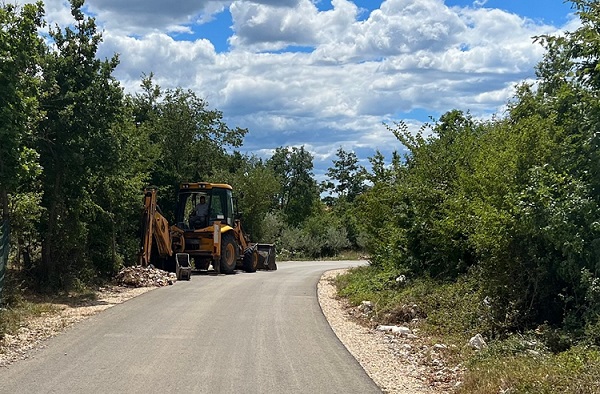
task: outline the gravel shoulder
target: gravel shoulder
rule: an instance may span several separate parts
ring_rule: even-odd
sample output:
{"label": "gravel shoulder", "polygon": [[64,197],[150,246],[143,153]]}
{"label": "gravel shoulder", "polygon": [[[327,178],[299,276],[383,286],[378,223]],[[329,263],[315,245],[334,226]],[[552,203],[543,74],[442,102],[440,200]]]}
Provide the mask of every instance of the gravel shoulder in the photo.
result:
{"label": "gravel shoulder", "polygon": [[405,340],[395,335],[386,333],[369,328],[357,323],[350,313],[351,309],[345,301],[337,297],[332,280],[347,270],[333,270],[325,273],[318,284],[318,297],[321,308],[336,335],[374,381],[385,393],[409,394],[435,393],[444,392],[443,387],[433,388],[430,376],[430,372],[421,362],[425,345],[420,344],[414,340]]}

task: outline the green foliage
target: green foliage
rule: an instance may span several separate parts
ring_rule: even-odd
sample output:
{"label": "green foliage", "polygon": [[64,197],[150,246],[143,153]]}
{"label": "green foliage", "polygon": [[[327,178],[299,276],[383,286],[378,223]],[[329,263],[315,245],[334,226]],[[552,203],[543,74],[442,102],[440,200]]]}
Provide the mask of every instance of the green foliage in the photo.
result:
{"label": "green foliage", "polygon": [[0,339],[4,338],[5,334],[15,335],[21,327],[23,321],[30,319],[55,310],[55,308],[49,304],[37,301],[28,301],[24,296],[26,289],[26,281],[22,274],[18,271],[13,269],[8,269],[6,272],[6,280],[2,297],[2,308],[0,308]]}
{"label": "green foliage", "polygon": [[31,181],[29,167],[36,167],[37,156],[32,149],[32,130],[41,116],[38,106],[38,91],[40,83],[38,66],[45,51],[42,40],[37,33],[37,29],[43,26],[43,4],[39,3],[24,5],[20,8],[10,4],[1,4],[0,9],[0,140],[0,197],[1,218],[9,219],[9,195],[16,192],[20,184]]}
{"label": "green foliage", "polygon": [[400,165],[399,156],[395,153],[390,167],[385,166],[385,159],[379,151],[375,156],[369,159],[372,166],[372,171],[366,175],[368,179],[373,185],[355,201],[354,208],[352,212],[365,245],[374,255],[382,255],[371,260],[374,265],[386,265],[393,266],[398,259],[392,254],[401,252],[397,242],[402,233],[390,219],[394,218],[395,214],[399,210],[403,203],[396,191],[396,181],[401,175],[403,169]]}
{"label": "green foliage", "polygon": [[[520,393],[596,393],[598,388],[598,374],[600,370],[600,353],[596,347],[590,346],[558,347],[558,343],[565,340],[561,333],[545,324],[522,334],[513,334],[491,341],[486,334],[488,347],[481,351],[475,351],[464,345],[477,333],[490,332],[492,320],[490,299],[483,296],[481,274],[475,270],[453,282],[442,282],[426,278],[408,277],[398,283],[392,270],[370,265],[351,269],[349,273],[336,277],[338,294],[348,298],[354,306],[368,300],[374,304],[374,313],[368,317],[371,324],[408,324],[419,330],[421,339],[430,338],[431,343],[443,343],[449,346],[445,359],[450,369],[453,362],[466,368],[461,385],[456,388],[457,393],[496,393],[500,391]],[[416,316],[417,322],[411,320]]]}
{"label": "green foliage", "polygon": [[227,157],[226,148],[240,145],[246,130],[227,128],[219,111],[208,110],[206,103],[192,92],[181,89],[162,91],[151,82],[152,75],[141,82],[144,89],[142,95],[123,97],[122,88],[111,74],[119,62],[117,56],[102,61],[95,57],[102,38],[97,32],[94,19],[85,17],[82,11],[83,0],[72,0],[71,7],[74,24],[63,29],[58,26],[51,29],[47,47],[38,35],[36,27],[43,25],[41,4],[24,6],[20,16],[12,5],[3,7],[1,17],[3,59],[14,59],[2,65],[13,68],[2,73],[3,77],[14,76],[14,82],[7,81],[6,88],[14,87],[12,96],[6,92],[5,115],[14,117],[12,123],[22,127],[7,130],[12,135],[2,147],[11,150],[2,159],[11,160],[1,169],[0,186],[4,211],[9,207],[13,221],[14,265],[35,273],[39,284],[49,288],[67,288],[109,277],[123,265],[134,263],[139,241],[138,229],[141,189],[152,180],[165,191],[161,196],[172,203],[173,188],[182,180],[202,180],[220,166],[219,160]]}
{"label": "green foliage", "polygon": [[302,234],[299,245],[304,255],[309,257],[318,258],[326,256],[334,256],[342,250],[350,246],[349,242],[347,238],[347,233],[341,222],[332,214],[323,212],[319,215],[312,216],[302,226]]}
{"label": "green foliage", "polygon": [[242,215],[243,226],[246,233],[250,235],[252,242],[274,243],[275,237],[268,229],[271,224],[265,224],[265,216],[269,210],[272,202],[280,187],[277,177],[270,168],[265,165],[261,160],[255,157],[242,156],[237,151],[228,160],[230,164],[215,170],[209,180],[216,182],[224,182],[232,185],[236,197],[238,201],[238,208]]}
{"label": "green foliage", "polygon": [[324,185],[325,190],[328,190],[336,194],[338,199],[342,199],[352,203],[365,189],[365,169],[358,164],[358,158],[354,152],[346,152],[341,146],[336,153],[337,159],[333,159],[333,167],[328,168],[327,175],[331,180]]}
{"label": "green foliage", "polygon": [[[339,250],[349,248],[355,251],[362,251],[366,248],[369,236],[367,232],[368,226],[361,225],[358,220],[361,215],[360,210],[366,206],[359,203],[359,199],[367,189],[367,180],[368,174],[364,167],[358,164],[359,160],[354,152],[347,152],[341,146],[336,153],[336,158],[332,162],[333,166],[328,169],[327,174],[329,179],[321,184],[322,191],[331,194],[322,200],[335,220],[339,230],[329,229],[333,233],[328,236],[331,244],[340,243],[334,249]],[[379,154],[380,162],[383,169],[383,156]]]}
{"label": "green foliage", "polygon": [[[567,351],[554,355],[549,355],[534,349],[535,341],[520,337],[515,337],[494,346],[469,363],[469,367],[458,393],[471,393],[490,394],[499,392],[524,393],[590,393],[598,393],[598,375],[600,371],[600,351],[581,347],[575,347]],[[502,364],[502,368],[497,367]]]}
{"label": "green foliage", "polygon": [[227,160],[227,148],[239,147],[247,130],[239,128],[231,128],[226,125],[221,111],[209,109],[207,101],[198,97],[195,92],[181,88],[162,90],[159,86],[154,85],[151,74],[142,79],[143,92],[130,98],[137,127],[140,133],[145,136],[150,145],[147,158],[151,163],[150,183],[159,189],[159,203],[167,218],[173,220],[175,205],[175,194],[180,183],[186,181],[205,181],[217,171],[222,170]]}
{"label": "green foliage", "polygon": [[282,259],[334,257],[350,246],[346,230],[340,220],[331,213],[324,211],[317,215],[310,216],[301,226],[290,226],[282,220],[283,214],[279,213],[272,213],[267,215],[265,219],[265,228],[269,229],[267,233],[271,240],[277,244],[277,249],[278,253]]}
{"label": "green foliage", "polygon": [[370,265],[372,266],[363,266],[351,269],[349,274],[336,277],[336,285],[338,289],[338,294],[349,299],[353,305],[358,305],[363,301],[367,300],[374,303],[377,311],[389,311],[397,305],[398,286],[395,280],[398,275],[398,273],[388,269],[383,269],[379,267]]}
{"label": "green foliage", "polygon": [[[283,178],[259,159],[228,152],[241,145],[247,130],[229,127],[218,110],[209,109],[207,103],[192,91],[181,88],[163,90],[152,81],[153,75],[143,76],[141,94],[124,96],[122,88],[112,75],[119,58],[97,59],[97,50],[102,38],[93,19],[85,16],[82,10],[84,0],[70,0],[73,23],[66,27],[54,26],[45,40],[37,34],[43,24],[43,3],[0,6],[0,125],[0,207],[3,216],[11,218],[11,266],[25,271],[35,283],[46,290],[74,289],[108,278],[122,266],[135,263],[139,245],[139,223],[141,192],[149,183],[158,186],[161,206],[168,219],[172,216],[175,189],[180,182],[209,180],[231,183],[236,189],[240,209],[244,212],[244,224],[254,241],[272,242],[283,233],[283,227],[271,229],[266,223],[271,216],[266,216],[276,196],[282,189],[280,182]],[[302,148],[289,156],[289,163],[296,175],[291,188],[295,194],[288,205],[285,220],[303,221],[316,209],[317,191],[312,175],[312,157]],[[331,234],[327,249],[336,250],[345,243]]]}
{"label": "green foliage", "polygon": [[547,88],[557,87],[567,82],[576,82],[597,91],[600,86],[600,69],[599,65],[600,57],[600,33],[597,28],[600,24],[600,6],[596,0],[571,0],[572,5],[581,21],[581,26],[573,32],[567,32],[563,35],[551,36],[542,36],[537,38],[544,46],[547,51],[545,58],[538,66],[538,75],[545,83]]}
{"label": "green foliage", "polygon": [[375,313],[372,317],[382,324],[397,324],[410,323],[414,316],[406,316],[405,311],[407,305],[414,309],[417,317],[424,320],[420,327],[430,335],[444,337],[446,341],[462,342],[479,332],[490,332],[491,319],[487,301],[482,295],[479,277],[476,273],[472,273],[453,282],[442,282],[426,278],[410,277],[402,276],[403,280],[397,280],[400,276],[399,272],[371,265],[352,269],[349,274],[338,277],[336,281],[339,294],[348,298],[352,304],[357,305],[366,300],[373,302],[375,306]]}
{"label": "green foliage", "polygon": [[313,214],[315,205],[318,198],[318,190],[316,182],[313,177],[313,157],[303,146],[299,148],[295,147],[281,147],[277,148],[271,158],[267,161],[267,165],[277,176],[281,187],[276,197],[275,204],[276,208],[282,212],[288,225],[297,226]]}
{"label": "green foliage", "polygon": [[[93,269],[93,264],[98,261],[92,253],[111,253],[104,251],[113,249],[111,267],[106,267],[106,263],[101,263],[102,271],[112,272],[118,264],[115,251],[116,235],[114,224],[97,219],[105,215],[113,215],[111,203],[103,200],[101,187],[108,187],[111,182],[118,190],[106,191],[120,199],[119,189],[122,182],[115,182],[124,172],[121,158],[130,147],[123,144],[124,139],[117,128],[119,123],[123,121],[123,99],[122,90],[111,74],[118,63],[117,57],[102,61],[95,58],[101,37],[96,31],[95,20],[85,17],[81,11],[84,2],[72,0],[71,10],[75,23],[73,27],[51,29],[50,34],[55,50],[48,54],[42,67],[44,93],[40,103],[46,114],[39,127],[37,138],[41,164],[44,169],[42,180],[44,216],[41,223],[42,239],[42,261],[38,268],[39,279],[47,286],[69,287],[78,275]],[[105,248],[97,252],[96,247]]]}
{"label": "green foliage", "polygon": [[[479,122],[458,111],[450,111],[414,135],[402,121],[389,129],[408,150],[402,161],[395,155],[389,165],[380,153],[371,158],[372,172],[366,176],[373,185],[357,199],[357,215],[373,259],[370,267],[360,268],[339,281],[340,292],[356,304],[364,300],[374,301],[377,321],[400,320],[404,304],[416,304],[424,321],[419,328],[461,346],[477,331],[492,341],[490,348],[472,361],[460,392],[597,392],[598,350],[600,331],[600,240],[598,215],[600,200],[600,138],[597,132],[600,116],[599,34],[600,8],[595,1],[577,0],[572,2],[582,20],[581,28],[560,36],[538,38],[548,51],[538,68],[537,86],[519,85],[504,117]],[[407,286],[399,286],[392,278],[401,274],[408,278]]]}
{"label": "green foliage", "polygon": [[277,243],[277,250],[279,254],[282,248],[280,238],[284,230],[287,226],[283,220],[282,215],[277,211],[268,211],[264,217],[263,222],[263,230],[262,239],[269,243]]}
{"label": "green foliage", "polygon": [[473,254],[461,225],[465,220],[460,210],[463,195],[457,191],[461,173],[470,172],[470,159],[477,136],[484,131],[469,118],[456,110],[444,115],[436,125],[425,125],[416,136],[412,136],[405,124],[399,122],[394,129],[390,129],[403,144],[408,147],[410,153],[402,165],[396,156],[393,160],[391,169],[382,169],[381,156],[372,159],[374,169],[383,179],[372,177],[373,187],[359,199],[359,222],[366,224],[370,240],[369,247],[374,255],[373,264],[384,266],[390,266],[416,273],[425,273],[434,277],[453,278],[462,273],[473,263]]}
{"label": "green foliage", "polygon": [[[491,321],[488,334],[496,335],[545,323],[563,325],[574,336],[582,335],[585,326],[595,327],[598,311],[585,297],[598,274],[598,205],[597,180],[588,174],[593,173],[596,155],[593,134],[580,126],[581,108],[572,108],[573,97],[586,98],[572,89],[560,89],[561,96],[551,98],[524,85],[519,87],[514,101],[510,103],[507,118],[478,123],[458,111],[448,112],[432,125],[427,125],[413,136],[402,122],[390,131],[410,150],[403,163],[384,168],[379,157],[373,158],[373,187],[359,198],[359,223],[365,224],[374,266],[414,276],[430,277],[443,281],[455,281],[475,267],[481,278],[481,291],[489,298]],[[582,268],[590,272],[590,280],[582,283]],[[593,114],[597,113],[595,101],[586,107]],[[383,222],[373,218],[388,218]]]}
{"label": "green foliage", "polygon": [[279,255],[284,260],[301,258],[303,254],[301,249],[304,245],[302,241],[303,234],[300,228],[285,226],[281,230],[276,242],[277,246],[277,251]]}

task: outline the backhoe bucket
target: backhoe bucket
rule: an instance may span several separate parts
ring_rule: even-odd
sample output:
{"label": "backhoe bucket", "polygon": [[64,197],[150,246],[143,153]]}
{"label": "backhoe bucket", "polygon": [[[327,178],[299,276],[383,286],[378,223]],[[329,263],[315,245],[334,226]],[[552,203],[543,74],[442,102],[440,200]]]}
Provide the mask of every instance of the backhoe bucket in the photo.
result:
{"label": "backhoe bucket", "polygon": [[275,253],[276,255],[275,245],[271,244],[257,244],[257,248],[259,256],[259,261],[258,268],[268,270],[277,270],[277,266],[275,260]]}
{"label": "backhoe bucket", "polygon": [[177,280],[191,280],[191,275],[192,267],[191,267],[189,254],[185,253],[176,253],[176,272]]}

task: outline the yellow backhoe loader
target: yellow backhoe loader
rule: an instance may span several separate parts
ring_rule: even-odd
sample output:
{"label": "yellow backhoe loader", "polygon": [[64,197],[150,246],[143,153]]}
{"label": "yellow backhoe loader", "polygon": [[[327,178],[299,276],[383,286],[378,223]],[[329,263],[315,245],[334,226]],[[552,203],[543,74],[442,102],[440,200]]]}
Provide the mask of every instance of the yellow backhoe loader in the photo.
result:
{"label": "yellow backhoe loader", "polygon": [[170,271],[177,272],[178,279],[188,279],[192,268],[202,271],[208,270],[210,264],[217,273],[231,274],[239,267],[247,272],[254,272],[258,269],[276,270],[275,247],[271,244],[251,243],[248,236],[243,230],[241,220],[232,196],[232,186],[224,184],[197,182],[195,183],[182,183],[177,194],[177,201],[175,213],[175,224],[170,225],[159,209],[157,203],[157,190],[151,187],[146,189],[144,195],[144,210],[142,220],[142,232],[141,249],[139,255],[139,264],[143,266],[151,265]]}

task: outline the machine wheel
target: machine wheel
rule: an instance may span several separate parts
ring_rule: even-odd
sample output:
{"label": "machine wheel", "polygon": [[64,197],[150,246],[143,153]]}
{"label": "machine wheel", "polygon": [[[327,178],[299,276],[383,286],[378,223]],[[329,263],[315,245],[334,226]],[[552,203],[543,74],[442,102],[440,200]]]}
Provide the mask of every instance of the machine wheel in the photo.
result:
{"label": "machine wheel", "polygon": [[259,257],[258,252],[256,248],[247,248],[244,254],[243,263],[243,267],[246,272],[256,272],[256,271],[258,267]]}
{"label": "machine wheel", "polygon": [[238,257],[238,246],[234,238],[233,234],[227,233],[222,236],[221,243],[220,272],[226,274],[230,274],[234,272],[236,265]]}

